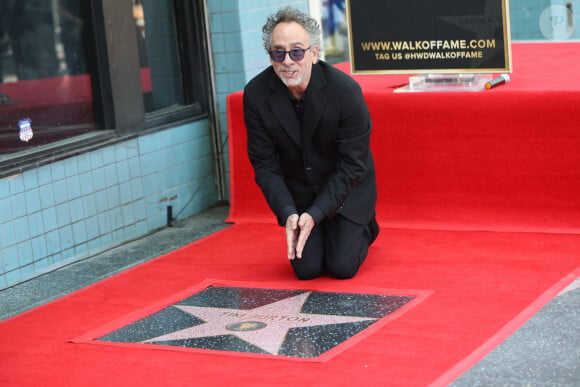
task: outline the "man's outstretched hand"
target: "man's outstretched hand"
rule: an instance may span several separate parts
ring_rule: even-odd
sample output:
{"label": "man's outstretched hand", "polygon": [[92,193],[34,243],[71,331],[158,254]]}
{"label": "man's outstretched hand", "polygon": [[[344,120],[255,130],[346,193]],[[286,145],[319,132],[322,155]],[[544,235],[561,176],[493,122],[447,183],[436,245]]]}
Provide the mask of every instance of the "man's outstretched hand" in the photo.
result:
{"label": "man's outstretched hand", "polygon": [[300,217],[296,214],[289,216],[286,221],[286,229],[285,227],[287,242],[287,249],[288,259],[292,260],[296,258],[302,258],[302,253],[307,240],[311,232],[315,225],[314,219],[307,213],[303,213]]}

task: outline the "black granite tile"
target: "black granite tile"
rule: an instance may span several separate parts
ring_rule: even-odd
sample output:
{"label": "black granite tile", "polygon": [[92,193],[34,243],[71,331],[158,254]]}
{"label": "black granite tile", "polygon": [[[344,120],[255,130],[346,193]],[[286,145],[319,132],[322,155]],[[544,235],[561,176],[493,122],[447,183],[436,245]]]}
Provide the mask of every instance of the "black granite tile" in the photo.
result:
{"label": "black granite tile", "polygon": [[210,286],[194,294],[97,339],[101,341],[163,345],[235,352],[256,353],[305,358],[315,358],[339,345],[404,306],[415,298],[410,296],[375,294],[343,293],[300,290]]}

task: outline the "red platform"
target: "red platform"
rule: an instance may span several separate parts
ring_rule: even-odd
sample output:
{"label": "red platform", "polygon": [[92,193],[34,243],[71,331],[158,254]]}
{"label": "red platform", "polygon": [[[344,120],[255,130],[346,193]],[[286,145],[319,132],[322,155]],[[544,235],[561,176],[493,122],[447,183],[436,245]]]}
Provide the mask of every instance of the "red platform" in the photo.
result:
{"label": "red platform", "polygon": [[[372,149],[376,160],[379,188],[378,216],[381,226],[419,228],[567,232],[576,233],[580,231],[580,79],[578,67],[580,60],[580,43],[520,43],[513,45],[513,71],[509,84],[478,92],[449,92],[395,93],[394,89],[409,82],[407,75],[359,75],[354,77],[361,85],[373,119]],[[242,91],[228,96],[228,110],[231,183],[231,204],[230,221],[274,221],[255,183],[245,148],[246,135],[243,122]],[[348,62],[337,66],[344,71],[349,72]]]}

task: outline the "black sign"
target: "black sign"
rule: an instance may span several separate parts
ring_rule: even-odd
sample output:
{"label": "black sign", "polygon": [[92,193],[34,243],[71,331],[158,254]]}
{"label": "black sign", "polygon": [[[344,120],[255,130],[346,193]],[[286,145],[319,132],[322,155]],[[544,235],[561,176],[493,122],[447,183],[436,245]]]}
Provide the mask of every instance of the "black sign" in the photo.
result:
{"label": "black sign", "polygon": [[436,1],[418,0],[347,0],[348,12],[351,69],[353,73],[490,73],[511,71],[509,20],[507,0],[440,0]]}

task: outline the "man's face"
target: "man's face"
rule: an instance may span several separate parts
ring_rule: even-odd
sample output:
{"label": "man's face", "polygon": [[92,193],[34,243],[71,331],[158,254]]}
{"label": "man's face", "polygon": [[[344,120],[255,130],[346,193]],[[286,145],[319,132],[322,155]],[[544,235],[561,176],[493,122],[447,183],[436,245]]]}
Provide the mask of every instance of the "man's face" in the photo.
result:
{"label": "man's face", "polygon": [[[313,64],[317,62],[318,58],[318,47],[314,46],[306,51],[303,59],[299,61],[293,61],[288,53],[282,62],[274,62],[271,58],[271,62],[276,73],[285,85],[298,97],[305,91],[309,83]],[[302,26],[294,22],[282,22],[275,27],[272,34],[272,50],[278,50],[289,51],[296,48],[306,49],[311,46],[310,40],[307,32]]]}

